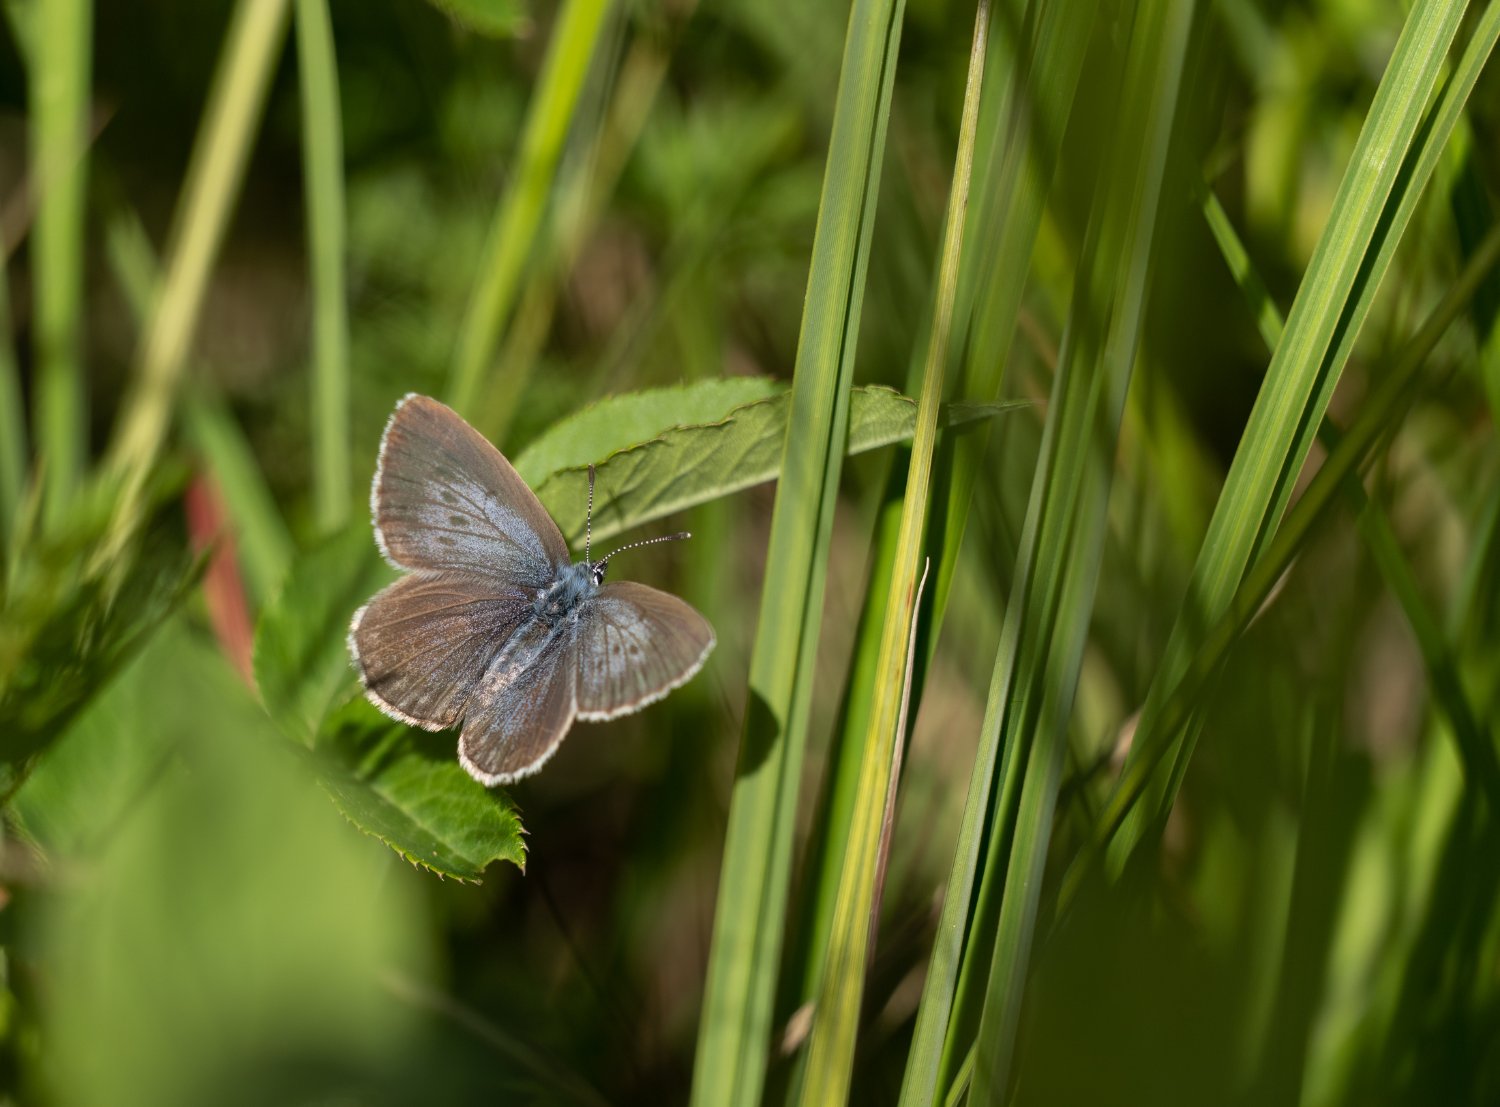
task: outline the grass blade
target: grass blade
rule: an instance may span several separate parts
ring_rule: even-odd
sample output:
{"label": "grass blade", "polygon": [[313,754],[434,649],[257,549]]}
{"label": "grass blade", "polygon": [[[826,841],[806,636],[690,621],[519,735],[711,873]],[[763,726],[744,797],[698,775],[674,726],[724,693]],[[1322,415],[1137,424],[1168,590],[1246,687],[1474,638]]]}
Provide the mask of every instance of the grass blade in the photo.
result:
{"label": "grass blade", "polygon": [[320,530],[325,534],[340,529],[348,520],[350,504],[349,347],[345,273],[345,211],[342,160],[343,147],[337,66],[327,0],[296,0],[297,47],[302,96],[304,183],[311,278],[313,347],[311,400],[314,468],[313,479],[315,510]]}
{"label": "grass blade", "polygon": [[811,700],[812,671],[820,627],[835,496],[847,430],[853,366],[904,5],[903,0],[856,0],[850,14],[793,381],[792,408],[772,524],[759,621],[751,660],[750,695],[725,846],[694,1076],[693,1103],[718,1106],[756,1104],[763,1086],[792,852],[795,811]]}
{"label": "grass blade", "polygon": [[44,514],[49,523],[57,523],[72,500],[86,469],[88,444],[83,336],[84,249],[92,28],[92,0],[50,0],[35,9],[30,74],[36,220],[32,250],[37,381],[35,423],[39,449],[44,460]]}
{"label": "grass blade", "polygon": [[495,441],[504,441],[537,364],[540,350],[551,329],[563,280],[571,272],[593,232],[648,121],[659,90],[666,76],[679,31],[690,19],[697,0],[689,0],[668,12],[656,12],[658,18],[669,16],[671,27],[665,34],[635,34],[610,94],[606,118],[590,138],[589,149],[564,167],[565,176],[558,186],[553,232],[534,265],[496,358],[494,380],[480,418]]}
{"label": "grass blade", "polygon": [[[558,17],[527,119],[512,177],[498,209],[484,253],[480,272],[458,340],[451,370],[447,400],[457,411],[476,419],[481,389],[517,294],[521,275],[537,240],[562,151],[586,77],[610,7],[609,0],[568,0]],[[480,430],[489,430],[480,420]]]}
{"label": "grass blade", "polygon": [[[1394,528],[1384,508],[1366,495],[1363,485],[1351,476],[1343,481],[1343,496],[1358,519],[1359,529],[1387,587],[1400,603],[1422,654],[1437,703],[1448,718],[1470,775],[1491,792],[1491,801],[1500,811],[1500,762],[1496,761],[1493,744],[1463,685],[1440,621],[1423,599],[1414,572],[1403,553]],[[1209,191],[1204,198],[1205,213],[1216,240],[1257,319],[1258,326],[1270,349],[1276,349],[1284,323],[1217,198]],[[1336,451],[1344,436],[1325,415],[1318,436],[1328,450]],[[1488,11],[1474,38],[1500,34],[1500,6]],[[1474,287],[1477,296],[1484,287],[1483,281]],[[1478,250],[1485,248],[1483,242],[1471,244]]]}
{"label": "grass blade", "polygon": [[10,313],[8,279],[0,263],[0,565],[9,556],[27,480],[28,455],[26,422],[19,370],[16,360]]}
{"label": "grass blade", "polygon": [[908,647],[916,617],[917,572],[927,520],[939,408],[943,396],[971,176],[989,18],[989,0],[979,0],[936,293],[937,298],[927,352],[918,414],[876,668],[876,696],[864,745],[860,781],[835,905],[825,967],[814,1014],[801,1102],[811,1104],[840,1103],[848,1097],[875,903],[881,839],[895,764],[894,747],[905,719]]}
{"label": "grass blade", "polygon": [[[187,435],[204,460],[226,503],[238,551],[255,605],[262,606],[275,597],[293,560],[294,546],[246,438],[229,411],[221,404],[199,397],[190,398],[184,412]],[[141,223],[131,213],[112,218],[107,229],[107,252],[116,280],[139,326],[148,320],[160,272]]]}
{"label": "grass blade", "polygon": [[138,350],[130,391],[110,448],[109,468],[125,482],[118,500],[111,547],[123,541],[134,526],[138,498],[165,439],[209,278],[242,177],[286,24],[287,0],[240,0],[233,14],[224,49],[200,129],[167,255],[164,278]]}
{"label": "grass blade", "polygon": [[[1001,695],[1000,738],[1006,754],[980,898],[999,896],[999,909],[975,1045],[971,1102],[997,1102],[1007,1091],[1067,735],[1067,725],[1092,612],[1107,523],[1107,509],[1119,424],[1142,323],[1157,215],[1194,10],[1189,0],[1165,0],[1137,9],[1125,71],[1109,179],[1129,184],[1103,193],[1087,240],[1054,385],[1054,398],[1021,549],[1031,565],[1019,571],[996,672],[1009,668],[1010,696]],[[978,927],[966,955],[979,961],[987,933]],[[962,1023],[946,1052],[956,1056],[968,1047]]]}
{"label": "grass blade", "polygon": [[[1421,122],[1466,4],[1426,0],[1412,11],[1397,43],[1337,195],[1330,218],[1299,290],[1211,521],[1188,590],[1188,597],[1146,698],[1125,773],[1106,812],[1104,826],[1120,828],[1109,848],[1109,867],[1115,872],[1176,793],[1172,782],[1156,779],[1145,807],[1132,807],[1156,761],[1174,744],[1175,734],[1159,728],[1161,706],[1190,664],[1203,628],[1215,622],[1227,610],[1246,569],[1272,538],[1362,322],[1424,186],[1490,49],[1482,35],[1473,40],[1424,134]],[[1190,739],[1181,744],[1180,763],[1192,752]],[[1412,160],[1404,156],[1420,137],[1421,145]]]}
{"label": "grass blade", "polygon": [[[1250,569],[1224,613],[1204,635],[1181,681],[1163,701],[1158,717],[1160,735],[1174,733],[1189,721],[1194,702],[1238,635],[1262,605],[1322,515],[1348,481],[1391,432],[1399,413],[1409,408],[1415,382],[1437,342],[1467,306],[1482,281],[1500,260],[1500,232],[1497,228],[1475,252],[1463,272],[1374,393],[1301,496],[1265,552]],[[1493,794],[1500,785],[1500,761],[1488,739],[1471,745],[1466,739],[1478,729],[1457,729],[1455,735],[1465,750],[1471,773]],[[1101,821],[1106,833],[1118,828],[1126,809],[1120,799],[1141,793],[1149,766],[1131,772],[1129,767]]]}

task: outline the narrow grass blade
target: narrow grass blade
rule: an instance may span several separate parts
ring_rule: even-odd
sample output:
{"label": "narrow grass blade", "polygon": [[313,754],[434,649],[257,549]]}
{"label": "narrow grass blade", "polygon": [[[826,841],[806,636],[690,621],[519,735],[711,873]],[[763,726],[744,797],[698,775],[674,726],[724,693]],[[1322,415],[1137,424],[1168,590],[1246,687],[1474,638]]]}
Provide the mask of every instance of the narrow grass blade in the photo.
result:
{"label": "narrow grass blade", "polygon": [[990,10],[988,0],[979,0],[956,156],[918,414],[876,668],[875,696],[864,746],[860,780],[833,916],[826,961],[814,1013],[809,1051],[800,1100],[804,1104],[842,1103],[849,1094],[880,862],[880,844],[895,758],[893,748],[903,727],[908,647],[916,619],[917,572],[927,520],[939,408],[943,396],[971,177]]}
{"label": "narrow grass blade", "polygon": [[567,0],[558,18],[529,111],[512,175],[494,220],[466,317],[459,335],[448,387],[447,401],[463,414],[475,417],[486,372],[490,369],[502,330],[514,304],[523,271],[537,240],[562,150],[610,5],[609,0]]}
{"label": "narrow grass blade", "polygon": [[0,263],[0,565],[9,554],[27,481],[28,457],[26,418],[18,365],[16,360],[10,313],[8,278]]}
{"label": "narrow grass blade", "polygon": [[[192,397],[185,406],[186,430],[194,448],[202,455],[227,505],[239,554],[256,606],[263,606],[277,594],[293,559],[294,546],[248,443],[232,415],[222,405],[201,397]],[[125,300],[141,326],[148,320],[159,279],[157,263],[139,220],[129,213],[112,218],[107,229],[107,254]]]}
{"label": "narrow grass blade", "polygon": [[130,390],[107,458],[113,474],[123,480],[110,547],[124,542],[135,523],[139,495],[167,434],[208,281],[241,181],[286,24],[287,0],[238,0],[194,150],[167,253],[163,282],[138,350]]}
{"label": "narrow grass blade", "polygon": [[319,527],[324,534],[340,529],[348,520],[351,499],[349,403],[349,345],[345,273],[345,209],[342,158],[343,144],[337,65],[327,0],[296,0],[297,47],[302,99],[304,183],[311,276],[313,341],[311,407],[314,504]]}
{"label": "narrow grass blade", "polygon": [[[972,233],[977,248],[966,254],[965,268],[974,271],[967,281],[978,285],[979,309],[974,312],[960,395],[976,400],[998,399],[1047,191],[1052,180],[1098,8],[1097,0],[1033,5],[1027,15],[1036,24],[1006,79],[1007,95],[996,97],[1000,108],[1009,110],[1001,141],[993,145]],[[988,427],[955,443],[940,456],[937,486],[944,499],[931,628],[926,637],[935,645],[938,626],[945,612],[971,503],[988,442]]]}
{"label": "narrow grass blade", "polygon": [[[1259,609],[1331,503],[1397,425],[1399,415],[1409,407],[1415,383],[1439,339],[1465,309],[1483,279],[1500,261],[1500,229],[1494,230],[1471,258],[1469,264],[1369,399],[1292,509],[1264,554],[1253,565],[1220,618],[1202,637],[1182,679],[1163,700],[1158,717],[1161,734],[1174,733],[1189,721],[1193,705],[1240,631]],[[1142,793],[1151,766],[1144,762],[1134,768],[1128,765],[1115,794],[1100,819],[1105,834],[1115,831],[1128,808],[1125,801]],[[1489,740],[1465,749],[1465,759],[1476,779],[1493,795],[1500,784],[1500,764]],[[1460,744],[1466,744],[1466,733],[1455,731]]]}
{"label": "narrow grass blade", "polygon": [[[1500,762],[1496,761],[1493,744],[1463,685],[1440,621],[1423,598],[1414,573],[1403,553],[1391,521],[1381,504],[1368,498],[1362,484],[1351,476],[1343,482],[1343,496],[1358,520],[1359,529],[1387,587],[1400,603],[1421,651],[1436,701],[1450,722],[1470,776],[1489,791],[1496,810],[1500,810]],[[1237,282],[1250,303],[1262,335],[1271,351],[1276,348],[1284,323],[1216,196],[1206,191],[1204,201],[1205,216]],[[1319,439],[1329,451],[1336,451],[1343,436],[1326,415],[1319,429]],[[1477,35],[1500,33],[1500,5],[1488,11]],[[1474,290],[1478,295],[1487,282],[1482,281]]]}
{"label": "narrow grass blade", "polygon": [[[635,35],[610,94],[606,118],[593,136],[589,150],[564,167],[565,177],[559,184],[552,240],[540,251],[510,325],[502,327],[505,336],[496,359],[494,377],[479,418],[495,441],[504,441],[551,327],[562,280],[571,272],[615,187],[644,129],[659,90],[667,74],[675,33]],[[656,11],[656,18],[669,17],[675,31],[689,21],[697,0],[688,0],[669,11]]]}
{"label": "narrow grass blade", "polygon": [[[1191,0],[1164,0],[1135,9],[1108,178],[1120,184],[1101,195],[1088,237],[1054,384],[1054,398],[1023,542],[1024,568],[1009,609],[998,669],[1011,669],[999,740],[1006,750],[978,911],[983,920],[985,896],[1000,898],[976,1038],[971,1102],[998,1102],[1007,1092],[1067,736],[1067,727],[1094,602],[1119,425],[1142,324],[1159,205],[1194,11]],[[987,932],[977,927],[965,956],[981,964]],[[946,1055],[966,1053],[967,1028],[959,1021]]]}
{"label": "narrow grass blade", "polygon": [[691,1097],[701,1107],[747,1107],[758,1102],[764,1082],[794,836],[794,821],[811,699],[812,672],[820,628],[834,505],[848,423],[849,397],[904,5],[903,0],[857,0],[851,9],[813,250],[793,383],[792,406],[773,518],[760,611],[751,663],[749,700],[726,839]]}
{"label": "narrow grass blade", "polygon": [[87,464],[86,382],[83,352],[84,243],[92,31],[92,0],[49,0],[35,9],[29,66],[36,217],[31,253],[35,302],[33,338],[36,354],[35,432],[44,466],[44,515],[49,524],[57,524],[78,489]]}
{"label": "narrow grass blade", "polygon": [[[960,265],[955,325],[970,327],[958,394],[977,402],[998,398],[1046,192],[1075,93],[1095,3],[1034,5],[1016,2],[999,9],[991,21],[975,151],[976,179]],[[894,497],[874,535],[871,573],[839,725],[829,750],[830,775],[808,866],[804,936],[808,948],[796,971],[801,980],[799,1000],[810,1003],[816,991],[858,784],[861,746],[874,693],[884,602],[897,549],[900,499],[905,483],[905,466],[891,477],[889,496]],[[929,527],[927,545],[937,561],[933,597],[922,623],[915,682],[918,700],[925,670],[937,641],[990,428],[979,427],[961,437],[945,439],[934,461],[933,495],[938,511]],[[933,1054],[942,1035],[942,1025],[934,1023]]]}
{"label": "narrow grass blade", "polygon": [[1422,111],[1431,98],[1466,5],[1460,1],[1426,0],[1415,7],[1402,30],[1334,203],[1332,213],[1299,290],[1213,516],[1189,586],[1187,600],[1147,696],[1125,772],[1106,813],[1104,825],[1119,827],[1108,852],[1110,870],[1118,871],[1136,843],[1169,805],[1176,790],[1170,780],[1156,779],[1144,807],[1133,806],[1152,767],[1170,748],[1178,748],[1181,764],[1191,752],[1191,741],[1176,747],[1175,733],[1159,727],[1160,708],[1191,663],[1204,627],[1216,622],[1228,607],[1247,567],[1271,540],[1353,343],[1418,199],[1494,41],[1483,34],[1473,39],[1425,129]]}

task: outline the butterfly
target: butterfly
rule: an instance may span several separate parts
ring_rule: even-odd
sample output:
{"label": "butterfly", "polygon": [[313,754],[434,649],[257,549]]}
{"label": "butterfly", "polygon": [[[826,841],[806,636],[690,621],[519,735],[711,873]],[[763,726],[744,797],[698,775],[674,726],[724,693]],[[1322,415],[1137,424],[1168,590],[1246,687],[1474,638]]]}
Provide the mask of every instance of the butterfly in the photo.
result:
{"label": "butterfly", "polygon": [[[669,593],[635,582],[604,582],[608,563],[618,550],[596,562],[590,559],[594,475],[590,466],[585,558],[575,563],[556,524],[501,452],[449,407],[415,392],[400,400],[384,431],[370,497],[375,539],[386,560],[406,574],[375,596],[353,616],[347,642],[367,698],[384,713],[411,725],[434,731],[460,726],[459,761],[470,774],[489,787],[538,772],[556,750],[575,719],[606,720],[639,710],[686,682],[700,669],[717,641],[711,625],[691,605]],[[688,536],[682,534],[644,540],[622,550]]]}

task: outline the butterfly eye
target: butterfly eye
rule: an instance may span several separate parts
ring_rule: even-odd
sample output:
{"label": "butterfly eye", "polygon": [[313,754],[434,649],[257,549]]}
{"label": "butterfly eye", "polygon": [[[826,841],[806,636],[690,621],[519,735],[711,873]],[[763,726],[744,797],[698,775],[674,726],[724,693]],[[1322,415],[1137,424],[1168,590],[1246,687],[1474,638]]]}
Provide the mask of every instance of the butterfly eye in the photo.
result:
{"label": "butterfly eye", "polygon": [[591,569],[594,584],[597,586],[603,583],[607,569],[607,560],[593,565]]}

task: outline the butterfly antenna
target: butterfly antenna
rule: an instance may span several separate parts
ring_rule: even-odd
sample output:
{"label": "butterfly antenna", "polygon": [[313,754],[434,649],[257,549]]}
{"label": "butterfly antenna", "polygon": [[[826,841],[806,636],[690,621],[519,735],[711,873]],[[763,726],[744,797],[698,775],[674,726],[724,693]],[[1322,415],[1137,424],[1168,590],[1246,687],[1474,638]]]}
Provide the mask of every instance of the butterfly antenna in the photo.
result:
{"label": "butterfly antenna", "polygon": [[588,497],[586,515],[586,539],[585,564],[590,564],[591,539],[591,524],[592,508],[594,500],[595,482],[595,467],[592,463],[588,465]]}
{"label": "butterfly antenna", "polygon": [[660,543],[687,539],[691,537],[691,532],[679,532],[669,535],[659,536],[638,541],[616,549],[609,554],[598,563],[594,568],[602,570],[609,560],[620,553],[633,549]]}

